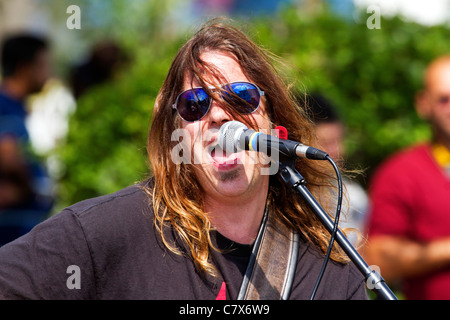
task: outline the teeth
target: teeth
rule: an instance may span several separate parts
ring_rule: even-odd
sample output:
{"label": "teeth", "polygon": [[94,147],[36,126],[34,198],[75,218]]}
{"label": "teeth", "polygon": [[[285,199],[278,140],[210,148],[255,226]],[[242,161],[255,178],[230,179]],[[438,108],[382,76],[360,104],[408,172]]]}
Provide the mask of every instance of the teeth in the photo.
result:
{"label": "teeth", "polygon": [[212,152],[215,151],[221,151],[221,149],[218,145],[217,143],[213,143],[209,146],[208,147],[208,151],[211,156],[212,154]]}
{"label": "teeth", "polygon": [[235,158],[234,153],[231,154],[227,153],[217,145],[216,146],[212,148],[209,150],[211,158],[212,157],[216,161],[225,163],[230,161],[234,161],[236,157]]}

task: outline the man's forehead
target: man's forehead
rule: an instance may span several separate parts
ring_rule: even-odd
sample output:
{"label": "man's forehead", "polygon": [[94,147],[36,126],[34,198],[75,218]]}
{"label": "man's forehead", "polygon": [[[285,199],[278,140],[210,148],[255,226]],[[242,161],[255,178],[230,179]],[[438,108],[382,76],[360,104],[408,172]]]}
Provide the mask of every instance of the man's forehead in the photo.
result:
{"label": "man's forehead", "polygon": [[[200,59],[206,64],[200,67],[200,75],[203,81],[209,86],[214,86],[235,81],[248,81],[248,79],[241,68],[237,59],[230,53],[219,51],[205,51],[200,55]],[[184,90],[194,87],[200,87],[201,85],[198,79],[190,72],[185,75],[184,86]]]}
{"label": "man's forehead", "polygon": [[425,76],[425,83],[427,90],[432,91],[437,91],[450,92],[450,58],[446,59],[438,60],[430,65],[427,70]]}

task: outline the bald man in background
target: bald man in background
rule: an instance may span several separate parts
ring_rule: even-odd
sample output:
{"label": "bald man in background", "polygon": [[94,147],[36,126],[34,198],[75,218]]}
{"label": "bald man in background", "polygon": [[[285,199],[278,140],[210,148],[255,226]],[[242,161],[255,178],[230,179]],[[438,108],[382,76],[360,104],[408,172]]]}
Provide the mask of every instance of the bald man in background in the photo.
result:
{"label": "bald man in background", "polygon": [[428,67],[424,75],[424,89],[416,94],[416,110],[419,116],[429,123],[433,133],[431,141],[412,146],[393,155],[378,168],[371,182],[370,195],[372,209],[369,215],[368,232],[368,243],[364,253],[365,258],[369,264],[378,265],[385,280],[389,283],[400,282],[406,298],[416,300],[441,299],[450,299],[450,56],[443,56],[433,61]]}

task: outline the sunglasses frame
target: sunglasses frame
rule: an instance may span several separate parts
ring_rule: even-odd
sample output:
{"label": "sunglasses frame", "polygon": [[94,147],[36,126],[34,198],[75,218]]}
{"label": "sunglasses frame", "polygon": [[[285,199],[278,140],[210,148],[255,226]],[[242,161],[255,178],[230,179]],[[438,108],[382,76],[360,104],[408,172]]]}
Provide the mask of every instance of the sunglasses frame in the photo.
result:
{"label": "sunglasses frame", "polygon": [[[220,84],[219,86],[208,86],[208,87],[212,92],[216,92],[221,91],[216,87],[222,88],[229,85],[242,83],[245,84],[249,84],[253,86],[258,90],[259,96],[259,102],[258,104],[252,112],[245,114],[251,114],[256,111],[259,107],[261,103],[261,97],[264,96],[264,91],[263,91],[255,84],[250,82],[244,81],[237,81],[228,83],[224,84]],[[178,101],[180,96],[186,92],[191,91],[197,89],[204,89],[201,87],[193,87],[195,88],[188,89],[181,92],[177,97],[174,104],[172,105],[172,109],[176,109],[178,116],[182,119],[187,122],[195,122],[200,120],[207,115],[211,107],[213,99],[208,95],[209,97],[209,104],[207,109],[205,113],[202,117],[197,120],[190,121],[183,118],[177,108]]]}

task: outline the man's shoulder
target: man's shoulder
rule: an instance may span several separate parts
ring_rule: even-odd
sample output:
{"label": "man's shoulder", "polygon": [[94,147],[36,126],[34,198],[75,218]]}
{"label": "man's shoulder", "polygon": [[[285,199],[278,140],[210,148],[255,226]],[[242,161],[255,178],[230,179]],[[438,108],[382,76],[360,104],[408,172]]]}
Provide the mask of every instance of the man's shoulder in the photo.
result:
{"label": "man's shoulder", "polygon": [[130,186],[111,194],[81,201],[63,210],[70,213],[75,216],[86,237],[91,238],[105,237],[105,239],[119,235],[136,236],[144,232],[145,233],[152,232],[149,228],[152,224],[154,216],[152,207],[151,198],[148,191],[152,189],[152,182],[148,181]]}
{"label": "man's shoulder", "polygon": [[128,211],[138,208],[148,207],[151,199],[147,191],[152,189],[153,183],[150,179],[148,181],[132,185],[113,193],[106,195],[87,199],[76,203],[66,208],[68,210],[72,211],[77,217],[82,218],[85,216],[92,214],[97,214],[106,211],[107,214],[114,214],[123,210]]}
{"label": "man's shoulder", "polygon": [[420,144],[414,145],[398,151],[389,156],[384,163],[385,166],[397,166],[412,165],[419,161],[423,161],[424,157],[428,155],[430,148],[429,144]]}
{"label": "man's shoulder", "polygon": [[9,97],[3,93],[1,91],[0,94],[0,115],[13,115],[24,116],[26,112],[24,106],[20,101],[14,100]]}
{"label": "man's shoulder", "polygon": [[415,170],[424,170],[428,168],[432,162],[430,152],[430,148],[429,144],[419,144],[401,150],[396,152],[391,155],[383,162],[379,165],[375,172],[376,177],[382,176],[391,178],[397,176],[404,177],[409,175],[405,174]]}
{"label": "man's shoulder", "polygon": [[109,194],[92,198],[87,199],[76,203],[66,208],[71,211],[76,215],[80,217],[91,213],[95,211],[98,211],[105,207],[112,205],[116,206],[117,209],[124,205],[126,206],[135,201],[135,200],[144,199],[144,192],[138,183],[127,187],[116,192]]}

